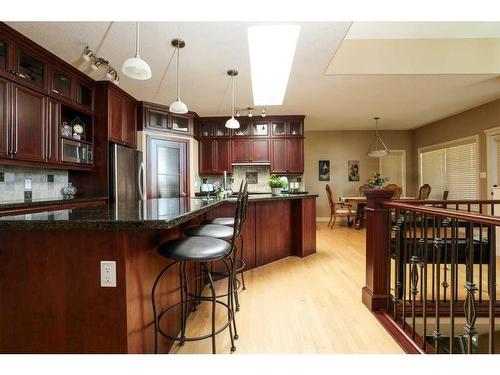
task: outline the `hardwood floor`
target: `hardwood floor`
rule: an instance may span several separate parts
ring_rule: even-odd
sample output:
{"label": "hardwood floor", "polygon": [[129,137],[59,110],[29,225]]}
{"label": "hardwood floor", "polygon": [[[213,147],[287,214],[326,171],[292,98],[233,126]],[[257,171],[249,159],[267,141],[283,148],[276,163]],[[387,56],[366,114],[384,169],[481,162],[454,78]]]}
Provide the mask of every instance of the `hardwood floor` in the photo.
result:
{"label": "hardwood floor", "polygon": [[[403,351],[361,302],[361,289],[364,284],[365,250],[365,232],[337,225],[332,231],[326,227],[326,223],[318,223],[317,240],[317,253],[306,258],[290,257],[244,273],[247,289],[240,293],[241,309],[236,315],[239,338],[236,342],[237,349],[236,354],[274,354],[331,353],[403,353]],[[208,333],[211,323],[209,303],[202,303],[198,310],[190,315],[187,325],[187,335],[195,335]],[[174,345],[170,353],[211,353],[211,339],[187,343],[183,346]],[[217,335],[217,353],[230,354],[230,342],[228,330]],[[217,312],[218,323],[222,324],[225,314],[221,307]],[[226,288],[226,281],[219,281],[216,288]]]}

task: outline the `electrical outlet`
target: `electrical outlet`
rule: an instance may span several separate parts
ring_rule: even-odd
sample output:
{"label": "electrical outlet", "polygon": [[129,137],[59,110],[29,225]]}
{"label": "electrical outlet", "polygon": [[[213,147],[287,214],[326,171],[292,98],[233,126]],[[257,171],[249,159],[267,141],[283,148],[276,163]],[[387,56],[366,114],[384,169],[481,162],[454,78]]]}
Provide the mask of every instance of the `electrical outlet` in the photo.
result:
{"label": "electrical outlet", "polygon": [[48,174],[47,177],[47,182],[49,183],[53,183],[54,181],[54,175],[50,174]]}
{"label": "electrical outlet", "polygon": [[101,287],[116,287],[116,261],[101,261],[100,264],[100,271]]}
{"label": "electrical outlet", "polygon": [[25,190],[31,190],[32,188],[32,179],[30,178],[25,178]]}

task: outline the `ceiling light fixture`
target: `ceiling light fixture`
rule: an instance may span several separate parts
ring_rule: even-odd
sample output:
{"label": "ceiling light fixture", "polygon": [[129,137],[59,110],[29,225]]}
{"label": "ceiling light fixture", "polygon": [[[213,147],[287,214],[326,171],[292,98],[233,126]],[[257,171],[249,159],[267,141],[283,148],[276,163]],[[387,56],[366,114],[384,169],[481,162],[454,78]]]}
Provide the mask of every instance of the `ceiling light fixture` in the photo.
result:
{"label": "ceiling light fixture", "polygon": [[94,53],[90,50],[88,46],[85,46],[83,51],[81,55],[81,58],[86,61],[89,62],[94,55]]}
{"label": "ceiling light fixture", "polygon": [[381,138],[379,134],[378,125],[378,120],[381,118],[377,117],[374,117],[376,130],[375,137],[375,139],[371,145],[367,153],[368,157],[374,157],[374,158],[387,156],[389,153],[389,151],[386,145]]}
{"label": "ceiling light fixture", "polygon": [[282,105],[283,103],[300,30],[300,25],[270,25],[266,26],[253,26],[248,28],[248,36],[252,86],[254,105]]}
{"label": "ceiling light fixture", "polygon": [[137,20],[136,25],[136,49],[135,56],[127,59],[122,66],[122,72],[127,76],[133,79],[140,80],[147,80],[151,78],[152,74],[151,70],[149,66],[146,61],[142,60],[139,53],[139,23]]}
{"label": "ceiling light fixture", "polygon": [[[234,117],[235,110],[234,109],[234,77],[238,75],[238,71],[234,69],[232,69],[227,72],[227,74],[231,77],[232,87],[231,110],[231,114],[232,114],[231,118],[226,121],[225,126],[227,128],[234,129],[238,129],[240,126],[239,122]],[[237,116],[239,116],[239,112],[238,111]]]}
{"label": "ceiling light fixture", "polygon": [[188,112],[188,109],[185,103],[182,102],[180,98],[180,49],[185,47],[185,41],[179,38],[171,40],[171,45],[176,48],[177,56],[177,71],[176,75],[177,83],[177,97],[175,101],[170,105],[169,110],[170,112],[178,114],[184,114]]}

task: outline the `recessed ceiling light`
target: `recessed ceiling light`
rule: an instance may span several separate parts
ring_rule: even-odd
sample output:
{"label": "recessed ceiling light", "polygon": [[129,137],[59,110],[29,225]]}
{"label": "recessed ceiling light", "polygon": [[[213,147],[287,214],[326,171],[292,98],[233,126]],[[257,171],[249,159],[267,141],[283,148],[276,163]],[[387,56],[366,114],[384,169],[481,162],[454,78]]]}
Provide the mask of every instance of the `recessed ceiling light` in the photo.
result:
{"label": "recessed ceiling light", "polygon": [[269,25],[267,26],[253,26],[248,28],[249,53],[250,57],[252,85],[254,105],[282,105],[294,56],[300,29],[300,25]]}

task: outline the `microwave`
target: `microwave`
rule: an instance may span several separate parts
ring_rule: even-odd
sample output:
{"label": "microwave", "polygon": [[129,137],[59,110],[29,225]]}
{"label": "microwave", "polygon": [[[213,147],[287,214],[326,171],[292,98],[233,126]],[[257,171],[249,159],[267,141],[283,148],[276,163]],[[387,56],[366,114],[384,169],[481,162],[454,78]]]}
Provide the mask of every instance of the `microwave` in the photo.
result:
{"label": "microwave", "polygon": [[74,140],[62,139],[62,162],[90,165],[93,163],[93,145],[87,144]]}

